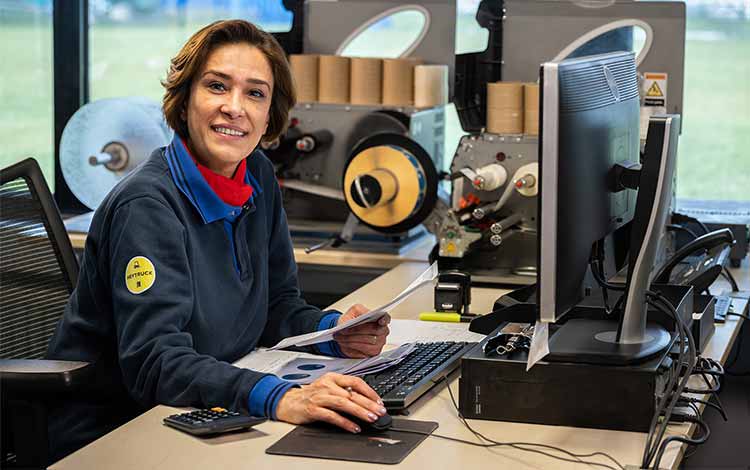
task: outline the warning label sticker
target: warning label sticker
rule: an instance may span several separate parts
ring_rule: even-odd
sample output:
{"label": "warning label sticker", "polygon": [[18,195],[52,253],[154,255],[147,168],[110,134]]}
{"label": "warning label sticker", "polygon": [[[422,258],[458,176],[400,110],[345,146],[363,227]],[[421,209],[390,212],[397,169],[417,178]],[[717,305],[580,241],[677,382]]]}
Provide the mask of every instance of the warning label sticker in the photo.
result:
{"label": "warning label sticker", "polygon": [[129,291],[134,294],[140,294],[146,291],[153,285],[156,276],[154,267],[152,263],[148,258],[141,256],[136,256],[129,261],[126,268],[125,277],[126,286]]}
{"label": "warning label sticker", "polygon": [[642,85],[642,95],[644,98],[643,106],[651,106],[666,107],[667,93],[667,73],[645,73]]}

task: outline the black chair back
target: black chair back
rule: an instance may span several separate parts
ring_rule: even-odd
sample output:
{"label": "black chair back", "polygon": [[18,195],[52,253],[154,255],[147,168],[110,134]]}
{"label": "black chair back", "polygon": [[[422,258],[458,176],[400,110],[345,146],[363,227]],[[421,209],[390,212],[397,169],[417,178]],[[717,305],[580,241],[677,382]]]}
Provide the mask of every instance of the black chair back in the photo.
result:
{"label": "black chair back", "polygon": [[30,158],[0,171],[0,359],[38,359],[44,356],[49,341],[61,316],[78,277],[78,264],[56,204],[45,181],[38,163]]}

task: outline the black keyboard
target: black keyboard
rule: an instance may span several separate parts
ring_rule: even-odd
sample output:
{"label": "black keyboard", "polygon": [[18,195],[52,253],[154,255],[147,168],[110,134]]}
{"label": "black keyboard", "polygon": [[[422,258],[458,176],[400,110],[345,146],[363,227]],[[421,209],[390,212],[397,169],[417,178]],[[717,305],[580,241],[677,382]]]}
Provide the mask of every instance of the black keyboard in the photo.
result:
{"label": "black keyboard", "polygon": [[460,358],[477,343],[462,342],[435,342],[433,343],[418,343],[416,348],[399,364],[390,368],[374,374],[365,375],[363,378],[382,399],[387,409],[392,412],[402,410],[407,407],[444,377],[448,375],[460,365]]}

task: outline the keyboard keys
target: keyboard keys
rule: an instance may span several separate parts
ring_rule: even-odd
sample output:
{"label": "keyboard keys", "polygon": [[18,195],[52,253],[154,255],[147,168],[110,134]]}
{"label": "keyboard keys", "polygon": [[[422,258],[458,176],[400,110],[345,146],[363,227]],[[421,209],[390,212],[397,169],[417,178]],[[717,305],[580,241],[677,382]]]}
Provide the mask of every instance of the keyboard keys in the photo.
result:
{"label": "keyboard keys", "polygon": [[446,375],[458,366],[460,358],[474,343],[454,342],[437,342],[435,343],[420,343],[411,354],[399,364],[387,370],[374,374],[368,375],[363,378],[384,401],[387,408],[391,410],[403,409],[438,382],[442,376]]}

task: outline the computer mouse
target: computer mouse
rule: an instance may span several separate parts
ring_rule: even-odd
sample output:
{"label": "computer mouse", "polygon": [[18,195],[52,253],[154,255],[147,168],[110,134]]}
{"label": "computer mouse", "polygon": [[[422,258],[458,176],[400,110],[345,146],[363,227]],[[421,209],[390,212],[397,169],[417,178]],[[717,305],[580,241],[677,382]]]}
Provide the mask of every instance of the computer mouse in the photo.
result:
{"label": "computer mouse", "polygon": [[390,429],[392,422],[391,416],[387,414],[378,417],[377,421],[370,422],[348,414],[347,413],[339,412],[340,415],[353,422],[358,425],[363,432],[382,432]]}
{"label": "computer mouse", "polygon": [[377,420],[373,422],[368,422],[367,425],[373,429],[379,431],[385,431],[391,428],[392,423],[392,419],[390,415],[386,414],[382,416],[379,416]]}

